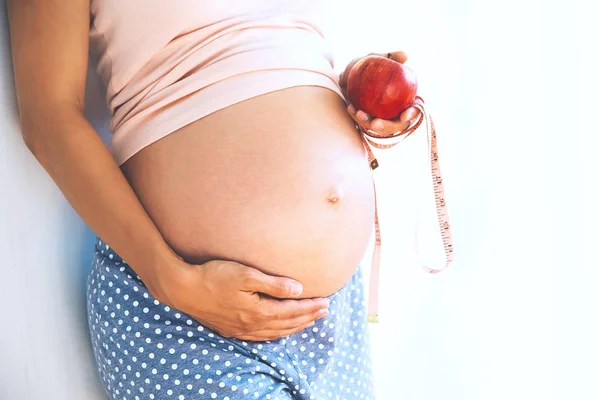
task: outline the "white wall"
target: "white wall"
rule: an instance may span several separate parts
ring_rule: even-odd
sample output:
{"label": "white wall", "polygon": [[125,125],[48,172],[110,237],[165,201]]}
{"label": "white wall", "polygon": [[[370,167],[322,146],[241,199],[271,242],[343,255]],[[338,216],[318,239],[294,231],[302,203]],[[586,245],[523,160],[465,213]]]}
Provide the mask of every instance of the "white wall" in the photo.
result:
{"label": "white wall", "polygon": [[[591,1],[506,0],[501,2],[422,0],[417,2],[334,0],[340,15],[332,32],[339,62],[372,50],[405,49],[410,55],[409,63],[419,75],[422,92],[438,125],[442,167],[446,180],[457,255],[455,264],[445,273],[432,277],[418,270],[413,249],[414,216],[425,179],[426,152],[422,134],[381,155],[382,166],[377,172],[384,240],[382,322],[373,328],[377,382],[381,399],[432,400],[474,400],[517,399],[588,400],[600,398],[600,283],[598,194],[591,191],[599,175],[596,152],[600,143],[596,122],[599,64],[595,40],[599,35]],[[4,5],[0,0],[0,182],[4,189],[0,201],[0,251],[2,255],[0,305],[0,399],[101,399],[87,341],[83,291],[92,237],[21,142],[17,124]],[[106,121],[101,88],[92,74],[88,96],[90,118],[105,135]]]}
{"label": "white wall", "polygon": [[[53,183],[25,146],[20,135],[13,82],[5,1],[0,0],[0,182],[2,194],[0,200],[0,400],[54,400],[107,399],[97,379],[88,337],[85,309],[85,279],[91,259],[93,235],[74,212]],[[88,115],[100,131],[105,131],[106,117],[100,82],[91,73],[88,94]]]}
{"label": "white wall", "polygon": [[[421,90],[438,125],[442,167],[446,180],[457,254],[455,263],[448,271],[433,277],[421,272],[414,262],[412,242],[414,202],[410,197],[417,186],[407,174],[423,163],[423,141],[417,138],[390,156],[397,158],[377,171],[385,204],[383,230],[388,246],[383,261],[383,321],[374,330],[379,391],[384,399],[430,400],[561,399],[600,399],[600,282],[598,193],[592,193],[598,182],[598,125],[599,61],[597,40],[600,35],[593,1],[506,0],[501,2],[456,0],[380,1],[339,1],[338,9],[351,8],[361,10],[342,19],[354,30],[337,39],[339,52],[345,55],[358,50],[399,48],[406,50],[421,82]],[[407,207],[395,217],[393,207]]]}

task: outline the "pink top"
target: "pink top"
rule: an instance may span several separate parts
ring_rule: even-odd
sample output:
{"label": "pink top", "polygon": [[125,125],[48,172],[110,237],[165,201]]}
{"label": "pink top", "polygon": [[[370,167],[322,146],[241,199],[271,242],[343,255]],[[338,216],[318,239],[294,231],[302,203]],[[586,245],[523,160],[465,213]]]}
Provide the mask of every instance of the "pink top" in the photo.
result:
{"label": "pink top", "polygon": [[141,149],[188,124],[220,109],[256,96],[288,87],[310,85],[328,88],[343,96],[339,89],[337,76],[333,68],[333,59],[322,31],[321,19],[327,15],[329,4],[324,0],[91,0],[92,23],[90,35],[90,46],[97,59],[99,72],[107,89],[107,102],[112,115],[110,126],[112,133],[111,150],[119,166]]}

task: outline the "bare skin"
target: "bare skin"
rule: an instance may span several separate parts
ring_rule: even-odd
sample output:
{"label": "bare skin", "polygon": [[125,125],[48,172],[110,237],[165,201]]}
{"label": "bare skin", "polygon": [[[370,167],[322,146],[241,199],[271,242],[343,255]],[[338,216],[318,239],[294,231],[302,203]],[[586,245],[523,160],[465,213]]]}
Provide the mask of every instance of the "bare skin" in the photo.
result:
{"label": "bare skin", "polygon": [[[294,87],[250,99],[209,115],[143,149],[123,165],[123,172],[171,247],[189,262],[201,263],[211,259],[229,259],[251,266],[271,275],[291,277],[303,284],[303,297],[327,296],[340,289],[350,277],[363,256],[372,226],[374,206],[372,177],[356,125],[386,133],[405,130],[416,115],[415,109],[409,109],[395,121],[376,120],[349,105],[351,119],[345,102],[331,90],[318,87]],[[396,61],[405,62],[407,57],[402,51],[387,54]],[[354,60],[340,77],[341,88],[345,89],[347,77]]]}
{"label": "bare skin", "polygon": [[123,170],[142,203],[170,246],[188,262],[200,264],[212,259],[231,260],[250,266],[270,275],[291,277],[303,285],[302,297],[326,297],[340,289],[353,274],[366,250],[374,218],[374,204],[372,176],[360,137],[342,99],[331,90],[315,87],[297,87],[267,94],[231,106],[201,119],[145,148],[124,164]]}
{"label": "bare skin", "polygon": [[[209,116],[172,134],[134,156],[120,169],[83,114],[89,31],[89,0],[8,0],[8,7],[17,95],[23,136],[26,144],[83,220],[130,264],[156,299],[183,311],[224,336],[250,340],[269,340],[300,331],[327,313],[328,301],[322,297],[340,288],[355,269],[367,244],[373,214],[372,183],[359,138],[342,100],[329,90],[309,87],[284,90],[252,99]],[[256,110],[275,110],[267,114]]]}
{"label": "bare skin", "polygon": [[104,144],[83,115],[87,67],[90,5],[88,0],[8,0],[8,9],[16,89],[23,136],[27,146],[56,183],[75,210],[89,226],[125,259],[142,279],[155,298],[192,316],[224,336],[252,340],[267,340],[298,332],[326,314],[328,303],[325,299],[288,300],[302,295],[302,285],[291,279],[266,275],[255,269],[235,262],[215,260],[199,266],[187,263],[168,246]]}

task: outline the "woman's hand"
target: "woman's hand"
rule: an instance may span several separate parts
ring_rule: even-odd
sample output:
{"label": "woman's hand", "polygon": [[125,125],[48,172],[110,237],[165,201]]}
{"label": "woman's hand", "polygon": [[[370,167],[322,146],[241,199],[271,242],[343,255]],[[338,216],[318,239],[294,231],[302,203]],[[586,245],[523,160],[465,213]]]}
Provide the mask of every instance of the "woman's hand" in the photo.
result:
{"label": "woman's hand", "polygon": [[[370,130],[385,135],[390,135],[394,133],[404,131],[414,124],[419,115],[419,110],[414,107],[410,107],[401,113],[401,114],[396,120],[386,120],[372,117],[362,110],[357,110],[355,106],[349,103],[347,92],[347,83],[349,73],[352,67],[365,56],[354,59],[350,62],[343,73],[340,76],[339,84],[341,89],[349,104],[347,109],[350,115],[362,131],[366,131]],[[390,58],[401,63],[405,63],[407,59],[406,53],[399,51],[385,54],[381,53],[372,53],[369,55],[377,55]]]}
{"label": "woman's hand", "polygon": [[301,296],[302,286],[292,279],[267,275],[254,268],[230,261],[210,261],[202,265],[189,265],[179,258],[157,267],[153,285],[145,284],[156,299],[191,316],[203,325],[217,332],[224,337],[233,337],[244,340],[261,341],[276,339],[302,330],[314,324],[315,319],[327,316],[328,300],[322,298],[312,299],[293,299]]}

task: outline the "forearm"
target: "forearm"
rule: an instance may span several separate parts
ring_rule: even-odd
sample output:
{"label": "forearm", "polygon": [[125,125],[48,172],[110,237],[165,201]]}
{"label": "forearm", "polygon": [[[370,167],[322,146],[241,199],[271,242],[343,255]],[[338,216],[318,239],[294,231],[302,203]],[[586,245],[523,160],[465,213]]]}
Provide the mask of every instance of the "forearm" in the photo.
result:
{"label": "forearm", "polygon": [[75,210],[91,229],[122,256],[143,280],[154,278],[152,268],[162,260],[174,255],[167,245],[104,144],[83,115],[77,109],[52,112],[47,118],[36,115],[35,119],[22,122],[26,143],[36,158],[49,174]]}

